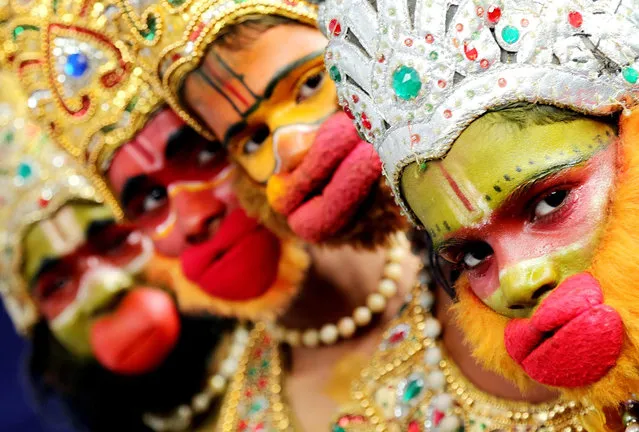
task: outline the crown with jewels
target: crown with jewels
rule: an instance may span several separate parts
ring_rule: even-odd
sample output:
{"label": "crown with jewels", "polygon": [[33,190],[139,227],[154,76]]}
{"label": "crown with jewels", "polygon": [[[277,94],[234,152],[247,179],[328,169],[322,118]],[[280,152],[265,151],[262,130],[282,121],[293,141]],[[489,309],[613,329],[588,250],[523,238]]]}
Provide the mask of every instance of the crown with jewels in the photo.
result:
{"label": "crown with jewels", "polygon": [[544,103],[595,115],[603,115],[635,106],[639,94],[639,0],[398,0],[328,0],[320,12],[320,28],[331,38],[326,54],[326,64],[330,76],[337,84],[340,103],[365,138],[374,144],[384,164],[385,172],[403,209],[412,216],[401,196],[399,178],[404,167],[411,162],[423,162],[445,156],[458,135],[474,120],[490,109],[517,102]]}
{"label": "crown with jewels", "polygon": [[46,218],[70,200],[81,200],[101,202],[96,191],[70,156],[51,141],[39,127],[28,119],[27,99],[14,76],[4,71],[0,71],[0,163],[0,291],[5,307],[17,330],[25,335],[40,318],[26,284],[20,274],[22,259],[22,241],[26,230],[33,224]]}
{"label": "crown with jewels", "polygon": [[270,15],[283,17],[314,26],[317,22],[317,6],[306,0],[142,0],[134,1],[121,0],[130,30],[141,47],[139,54],[139,64],[161,85],[163,96],[179,116],[199,133],[211,141],[215,137],[181,102],[180,92],[184,77],[199,66],[209,46],[225,28],[245,21],[256,15]]}
{"label": "crown with jewels", "polygon": [[153,82],[137,64],[137,46],[123,21],[127,7],[116,0],[95,1],[89,0],[11,0],[11,18],[2,24],[5,56],[3,62],[16,73],[27,95],[27,106],[56,142],[82,165],[87,167],[92,180],[105,198],[116,210],[116,216],[122,217],[123,213],[104,182],[103,174],[115,150],[142,128],[150,116],[163,102],[154,89]]}

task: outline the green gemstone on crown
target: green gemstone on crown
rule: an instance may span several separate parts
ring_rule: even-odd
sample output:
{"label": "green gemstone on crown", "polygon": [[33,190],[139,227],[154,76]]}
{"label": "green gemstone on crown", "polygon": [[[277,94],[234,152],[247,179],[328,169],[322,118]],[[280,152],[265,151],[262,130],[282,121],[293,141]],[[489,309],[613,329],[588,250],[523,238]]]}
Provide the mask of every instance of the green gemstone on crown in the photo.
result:
{"label": "green gemstone on crown", "polygon": [[501,33],[503,41],[509,44],[512,44],[518,41],[520,36],[520,32],[519,31],[516,27],[508,25],[503,28]]}
{"label": "green gemstone on crown", "polygon": [[157,30],[157,19],[153,16],[149,16],[147,19],[147,25],[148,29],[147,30],[142,32],[142,35],[146,40],[151,41],[155,39]]}
{"label": "green gemstone on crown", "polygon": [[403,65],[397,68],[393,74],[392,79],[392,85],[395,93],[400,99],[407,100],[415,99],[419,93],[422,87],[422,82],[417,71],[411,67]]}
{"label": "green gemstone on crown", "polygon": [[329,72],[330,78],[334,81],[338,83],[342,81],[341,80],[342,78],[338,68],[334,65],[329,68]]}
{"label": "green gemstone on crown", "polygon": [[625,80],[630,83],[633,84],[637,83],[639,79],[639,73],[635,68],[631,67],[627,67],[623,69],[622,74]]}

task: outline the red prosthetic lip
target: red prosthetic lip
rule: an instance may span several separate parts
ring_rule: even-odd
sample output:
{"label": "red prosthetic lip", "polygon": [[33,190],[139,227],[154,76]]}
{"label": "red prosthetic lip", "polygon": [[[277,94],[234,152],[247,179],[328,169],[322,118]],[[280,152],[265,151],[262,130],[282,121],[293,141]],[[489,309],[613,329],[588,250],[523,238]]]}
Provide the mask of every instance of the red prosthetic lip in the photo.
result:
{"label": "red prosthetic lip", "polygon": [[262,296],[273,284],[277,276],[280,256],[280,242],[278,238],[247,215],[239,208],[225,218],[214,235],[209,241],[187,249],[181,256],[182,269],[185,276],[211,296],[231,301],[246,301]]}
{"label": "red prosthetic lip", "polygon": [[313,145],[300,165],[291,174],[281,175],[286,186],[284,193],[273,205],[275,210],[288,217],[288,222],[292,230],[303,239],[313,242],[325,241],[345,227],[351,220],[382,174],[382,163],[371,145],[361,140],[347,115],[341,112],[331,116],[320,128],[315,138]]}
{"label": "red prosthetic lip", "polygon": [[624,338],[624,327],[620,316],[614,309],[604,304],[602,290],[596,279],[587,273],[581,273],[570,277],[560,284],[541,304],[530,319],[515,319],[510,321],[505,331],[505,345],[509,354],[525,371],[531,378],[545,385],[569,388],[585,386],[597,382],[614,366],[621,352]]}
{"label": "red prosthetic lip", "polygon": [[166,358],[175,346],[178,340],[180,332],[180,318],[175,304],[171,296],[162,290],[151,288],[136,288],[128,293],[112,313],[97,319],[91,328],[90,339],[97,360],[106,368],[116,373],[128,375],[148,373],[160,365]]}

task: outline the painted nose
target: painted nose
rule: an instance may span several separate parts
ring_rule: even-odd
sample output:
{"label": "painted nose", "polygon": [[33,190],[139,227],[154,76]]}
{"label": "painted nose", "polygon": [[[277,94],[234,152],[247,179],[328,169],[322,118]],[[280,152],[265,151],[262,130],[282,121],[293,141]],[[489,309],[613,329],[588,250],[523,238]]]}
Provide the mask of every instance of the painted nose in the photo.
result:
{"label": "painted nose", "polygon": [[512,310],[518,310],[532,308],[537,305],[543,295],[554,289],[558,284],[558,274],[553,263],[547,260],[540,261],[538,258],[533,260],[521,262],[513,265],[503,270],[500,275],[500,285],[504,299],[508,308]]}
{"label": "painted nose", "polygon": [[303,160],[309,150],[312,146],[318,129],[318,125],[291,125],[276,129],[273,138],[273,144],[275,153],[278,163],[276,173],[287,173],[293,171]]}
{"label": "painted nose", "polygon": [[185,239],[188,243],[196,243],[209,238],[209,234],[210,225],[225,214],[226,207],[225,203],[216,198],[213,188],[207,183],[197,183],[196,182],[173,185],[169,187],[169,196],[171,203],[176,215],[176,223]]}

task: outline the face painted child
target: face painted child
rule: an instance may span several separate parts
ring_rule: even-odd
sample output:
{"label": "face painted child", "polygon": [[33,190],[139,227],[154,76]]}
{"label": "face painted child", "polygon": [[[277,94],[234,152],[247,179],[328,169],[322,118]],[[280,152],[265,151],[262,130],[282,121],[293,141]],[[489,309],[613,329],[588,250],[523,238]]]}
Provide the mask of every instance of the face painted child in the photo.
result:
{"label": "face painted child", "polygon": [[48,218],[26,228],[22,243],[22,262],[20,275],[24,280],[37,307],[56,339],[73,354],[79,357],[95,357],[105,367],[116,373],[136,374],[148,372],[161,363],[172,349],[179,335],[179,316],[172,296],[163,290],[142,286],[136,279],[153,254],[153,247],[150,239],[127,227],[115,224],[112,214],[106,206],[92,202],[79,201],[66,204]]}

